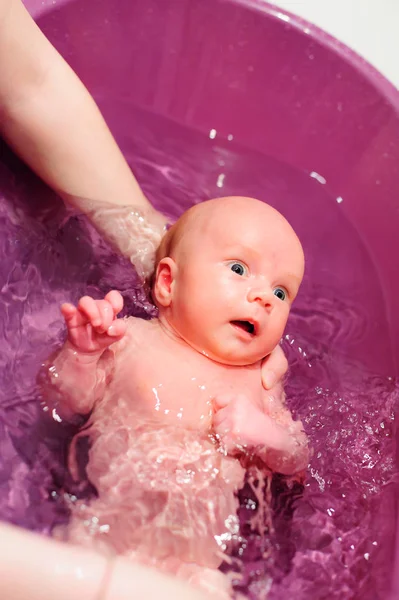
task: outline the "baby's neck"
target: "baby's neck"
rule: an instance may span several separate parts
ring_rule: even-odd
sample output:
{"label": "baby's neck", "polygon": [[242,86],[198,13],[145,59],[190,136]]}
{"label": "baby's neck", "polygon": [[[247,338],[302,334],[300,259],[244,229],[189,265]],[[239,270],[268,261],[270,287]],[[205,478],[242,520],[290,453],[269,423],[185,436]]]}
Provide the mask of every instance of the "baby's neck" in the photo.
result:
{"label": "baby's neck", "polygon": [[178,344],[194,350],[191,346],[172,326],[164,315],[161,312],[156,320],[158,324],[163,335],[172,340]]}

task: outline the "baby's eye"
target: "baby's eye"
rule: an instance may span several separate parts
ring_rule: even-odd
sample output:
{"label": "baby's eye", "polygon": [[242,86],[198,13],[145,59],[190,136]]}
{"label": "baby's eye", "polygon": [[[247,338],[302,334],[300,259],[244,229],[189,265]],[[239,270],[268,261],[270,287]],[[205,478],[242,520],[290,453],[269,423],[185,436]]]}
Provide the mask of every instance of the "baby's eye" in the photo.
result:
{"label": "baby's eye", "polygon": [[286,299],[287,293],[283,288],[279,287],[278,287],[273,290],[274,295],[278,298],[283,301]]}
{"label": "baby's eye", "polygon": [[230,269],[235,273],[241,276],[247,275],[248,274],[248,270],[246,266],[243,263],[235,261],[235,262],[230,263]]}

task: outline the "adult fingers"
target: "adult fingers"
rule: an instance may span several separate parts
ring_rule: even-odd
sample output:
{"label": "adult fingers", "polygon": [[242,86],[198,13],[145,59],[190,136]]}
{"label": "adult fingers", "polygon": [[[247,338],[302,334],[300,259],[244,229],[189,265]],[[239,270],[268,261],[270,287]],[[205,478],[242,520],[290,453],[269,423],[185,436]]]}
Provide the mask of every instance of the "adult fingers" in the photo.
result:
{"label": "adult fingers", "polygon": [[265,389],[269,390],[282,380],[288,369],[288,362],[283,351],[279,345],[270,353],[272,354],[265,358],[262,364],[262,383]]}

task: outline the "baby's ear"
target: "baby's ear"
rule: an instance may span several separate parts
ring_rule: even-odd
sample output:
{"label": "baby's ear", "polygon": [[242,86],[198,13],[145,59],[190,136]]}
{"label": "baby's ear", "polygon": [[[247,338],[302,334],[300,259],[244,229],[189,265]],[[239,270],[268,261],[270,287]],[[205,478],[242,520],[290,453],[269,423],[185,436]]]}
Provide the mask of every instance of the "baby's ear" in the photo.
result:
{"label": "baby's ear", "polygon": [[153,293],[155,302],[158,306],[169,307],[172,301],[174,282],[177,271],[177,266],[174,260],[170,257],[166,257],[159,262],[157,267],[154,280]]}

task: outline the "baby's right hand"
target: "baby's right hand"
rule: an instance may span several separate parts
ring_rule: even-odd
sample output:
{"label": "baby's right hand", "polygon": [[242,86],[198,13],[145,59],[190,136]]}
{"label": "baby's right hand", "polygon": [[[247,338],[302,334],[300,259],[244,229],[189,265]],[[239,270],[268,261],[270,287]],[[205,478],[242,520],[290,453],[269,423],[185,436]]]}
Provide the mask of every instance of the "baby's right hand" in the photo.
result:
{"label": "baby's right hand", "polygon": [[243,394],[231,394],[227,393],[218,396],[213,399],[213,406],[214,410],[213,421],[213,430],[217,435],[223,449],[228,453],[233,453],[237,451],[253,445],[253,431],[259,421],[259,417],[269,419],[252,403],[250,399]]}
{"label": "baby's right hand", "polygon": [[89,296],[85,296],[80,299],[77,307],[67,302],[61,306],[61,311],[64,317],[68,331],[68,340],[73,347],[80,352],[89,354],[101,352],[114,343],[118,341],[125,335],[127,324],[125,320],[116,318],[116,315],[123,309],[123,299],[120,293],[114,290],[107,294],[103,300],[95,300]]}

